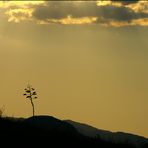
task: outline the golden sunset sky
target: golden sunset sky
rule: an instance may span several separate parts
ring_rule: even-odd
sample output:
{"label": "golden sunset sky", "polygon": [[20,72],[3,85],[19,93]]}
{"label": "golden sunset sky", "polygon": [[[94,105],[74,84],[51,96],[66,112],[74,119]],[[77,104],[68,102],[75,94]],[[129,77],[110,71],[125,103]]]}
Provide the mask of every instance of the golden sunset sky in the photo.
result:
{"label": "golden sunset sky", "polygon": [[61,119],[70,119],[89,124],[98,128],[113,131],[121,131],[128,132],[148,137],[148,2],[144,1],[133,0],[129,2],[125,1],[114,2],[110,1],[104,1],[82,2],[74,1],[70,2],[66,1],[57,2],[49,1],[20,1],[0,2],[0,91],[0,107],[5,108],[4,115],[8,116],[23,117],[28,117],[32,115],[32,110],[30,101],[23,97],[24,89],[29,82],[35,88],[38,94],[38,99],[34,100],[36,115],[47,115],[54,116]]}

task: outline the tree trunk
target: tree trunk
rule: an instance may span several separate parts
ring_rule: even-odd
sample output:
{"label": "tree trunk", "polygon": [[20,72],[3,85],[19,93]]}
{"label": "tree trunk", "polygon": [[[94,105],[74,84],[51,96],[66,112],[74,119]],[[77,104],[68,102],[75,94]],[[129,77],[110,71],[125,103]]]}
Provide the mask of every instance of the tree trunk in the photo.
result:
{"label": "tree trunk", "polygon": [[33,110],[33,117],[35,115],[34,104],[31,98],[31,102]]}

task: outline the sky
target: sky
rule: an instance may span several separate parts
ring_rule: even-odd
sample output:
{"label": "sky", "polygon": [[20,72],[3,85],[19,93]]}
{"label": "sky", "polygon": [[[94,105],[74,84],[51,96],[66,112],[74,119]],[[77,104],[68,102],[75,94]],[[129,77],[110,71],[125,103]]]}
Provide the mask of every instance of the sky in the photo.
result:
{"label": "sky", "polygon": [[69,119],[89,124],[98,128],[113,131],[121,131],[128,132],[148,137],[148,40],[148,2],[139,0],[123,1],[109,1],[68,1],[55,2],[53,1],[12,1],[6,2],[0,1],[0,91],[0,108],[4,110],[4,116],[24,117],[28,117],[32,115],[32,109],[30,101],[23,97],[24,89],[29,83],[35,88],[38,95],[38,99],[34,100],[36,115],[47,115],[54,116],[61,119]]}

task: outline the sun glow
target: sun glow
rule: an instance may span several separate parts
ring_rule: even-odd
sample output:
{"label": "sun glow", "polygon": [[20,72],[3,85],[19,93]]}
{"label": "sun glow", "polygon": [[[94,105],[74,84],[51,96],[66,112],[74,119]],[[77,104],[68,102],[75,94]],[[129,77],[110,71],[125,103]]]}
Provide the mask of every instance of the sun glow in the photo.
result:
{"label": "sun glow", "polygon": [[107,0],[109,1],[100,0],[98,1],[97,2],[97,6],[103,6],[111,4],[111,1]]}
{"label": "sun glow", "polygon": [[18,22],[30,19],[32,17],[32,13],[33,9],[17,9],[11,10],[11,9],[5,12],[7,13],[5,13],[8,17],[8,22],[13,22],[18,23]]}
{"label": "sun glow", "polygon": [[20,8],[28,8],[29,5],[40,5],[45,3],[45,1],[0,1],[0,7],[5,8],[9,8],[15,6],[19,7]]}
{"label": "sun glow", "polygon": [[49,19],[45,21],[38,21],[38,24],[50,24],[54,23],[52,24],[56,23],[66,25],[73,25],[88,24],[93,24],[91,23],[96,22],[97,18],[98,17],[86,17],[78,18],[74,18],[71,16],[66,17],[68,18],[56,19]]}

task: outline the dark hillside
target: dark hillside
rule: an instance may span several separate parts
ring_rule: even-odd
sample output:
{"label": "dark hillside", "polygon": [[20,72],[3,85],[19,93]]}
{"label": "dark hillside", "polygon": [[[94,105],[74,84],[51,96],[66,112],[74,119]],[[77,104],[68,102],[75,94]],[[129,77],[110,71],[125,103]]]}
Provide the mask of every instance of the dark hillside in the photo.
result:
{"label": "dark hillside", "polygon": [[0,118],[0,133],[1,145],[3,145],[6,147],[10,146],[15,148],[32,147],[62,147],[72,148],[85,147],[96,148],[100,147],[115,148],[134,148],[134,146],[128,144],[128,142],[123,144],[119,144],[108,142],[102,141],[99,137],[95,138],[85,137],[87,136],[82,135],[71,125],[65,122],[50,116],[34,116],[36,117],[31,117],[27,119],[23,119],[5,118]]}

